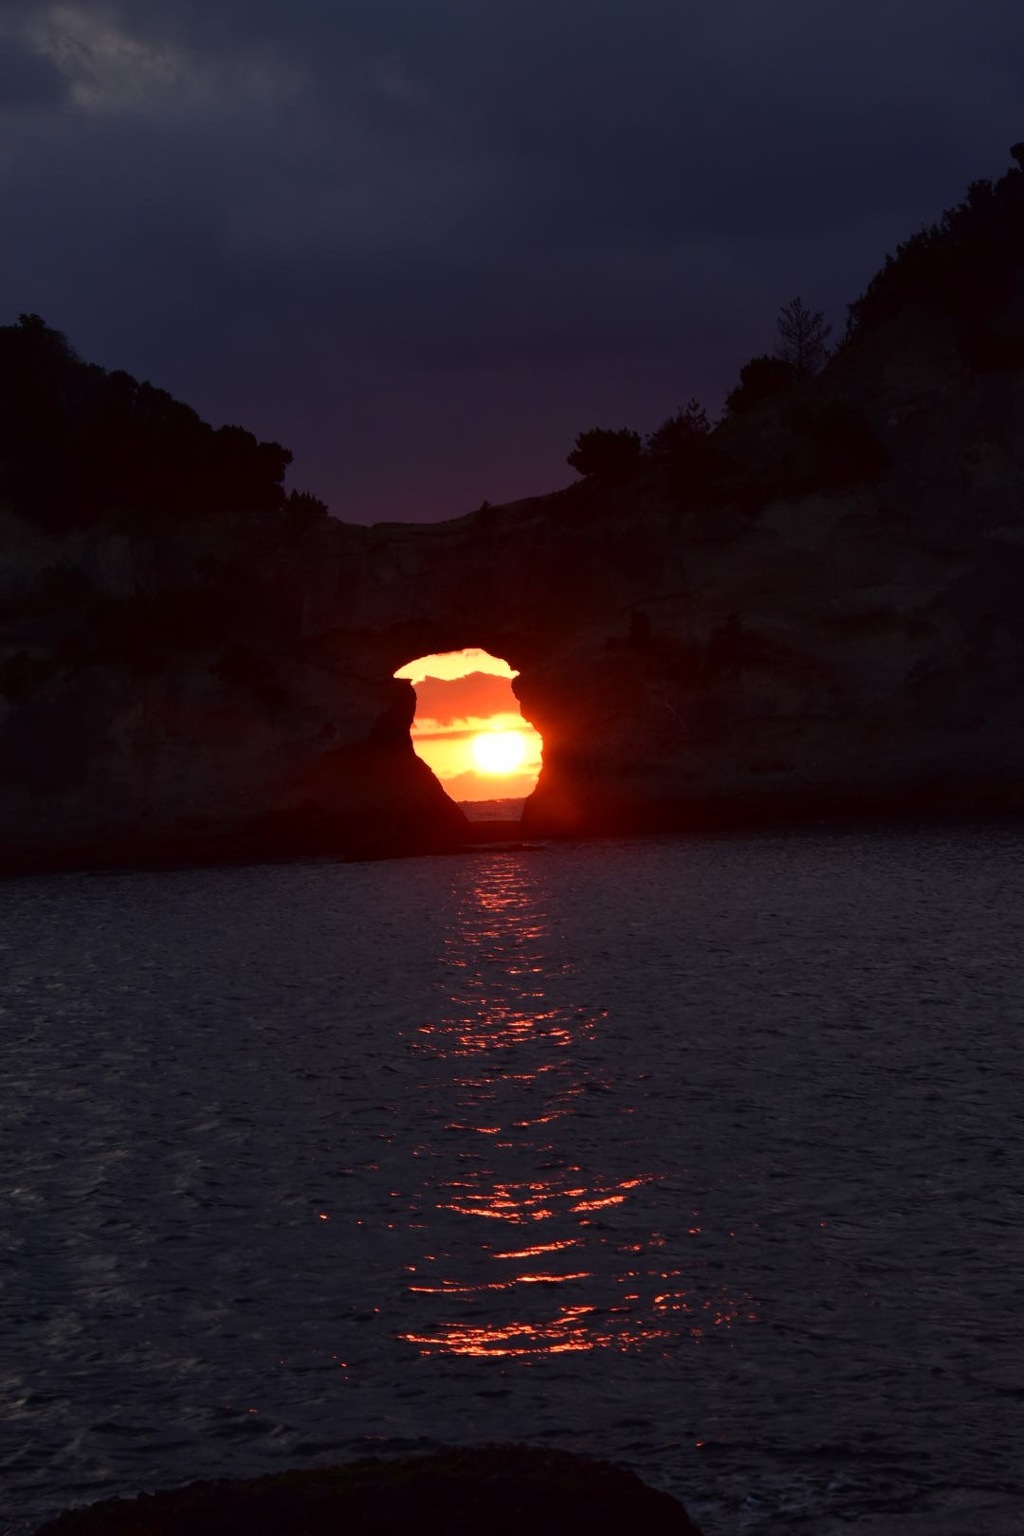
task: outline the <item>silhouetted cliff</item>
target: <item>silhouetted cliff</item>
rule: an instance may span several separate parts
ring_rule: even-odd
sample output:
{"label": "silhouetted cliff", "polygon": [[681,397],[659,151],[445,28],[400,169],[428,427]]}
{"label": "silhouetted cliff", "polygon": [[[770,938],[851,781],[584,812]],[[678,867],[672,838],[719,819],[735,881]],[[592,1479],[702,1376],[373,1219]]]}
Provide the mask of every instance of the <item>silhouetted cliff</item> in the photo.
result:
{"label": "silhouetted cliff", "polygon": [[410,749],[414,691],[391,674],[415,655],[479,644],[522,670],[515,689],[546,744],[541,781],[525,812],[528,829],[579,832],[746,824],[796,818],[1020,810],[1024,796],[1024,730],[1018,705],[1024,662],[1024,172],[1017,167],[901,249],[854,307],[848,338],[823,371],[767,397],[693,445],[634,456],[628,477],[588,477],[559,493],[433,525],[346,526],[324,516],[314,498],[285,497],[286,451],[231,428],[216,432],[161,392],[78,362],[58,336],[33,319],[0,332],[0,617],[0,855],[8,869],[111,860],[446,846],[461,839],[464,820]]}

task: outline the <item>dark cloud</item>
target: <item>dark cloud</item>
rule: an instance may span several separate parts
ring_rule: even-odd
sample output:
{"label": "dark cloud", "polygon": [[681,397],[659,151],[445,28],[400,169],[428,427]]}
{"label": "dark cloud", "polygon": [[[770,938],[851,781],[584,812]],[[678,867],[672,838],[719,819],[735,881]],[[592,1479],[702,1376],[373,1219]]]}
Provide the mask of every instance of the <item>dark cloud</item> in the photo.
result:
{"label": "dark cloud", "polygon": [[565,482],[564,457],[577,430],[594,424],[650,426],[695,392],[715,407],[747,356],[770,345],[775,310],[798,291],[836,321],[892,246],[959,196],[969,179],[1001,171],[1009,143],[1023,136],[1016,66],[1024,43],[1024,12],[1007,5],[984,15],[956,0],[869,0],[841,9],[806,0],[724,0],[717,8],[664,0],[352,0],[294,0],[202,0],[6,0],[0,18],[0,211],[14,237],[0,245],[0,292],[65,329],[84,354],[164,383],[216,420],[240,420],[296,449],[296,481],[320,490],[345,517],[438,516]]}

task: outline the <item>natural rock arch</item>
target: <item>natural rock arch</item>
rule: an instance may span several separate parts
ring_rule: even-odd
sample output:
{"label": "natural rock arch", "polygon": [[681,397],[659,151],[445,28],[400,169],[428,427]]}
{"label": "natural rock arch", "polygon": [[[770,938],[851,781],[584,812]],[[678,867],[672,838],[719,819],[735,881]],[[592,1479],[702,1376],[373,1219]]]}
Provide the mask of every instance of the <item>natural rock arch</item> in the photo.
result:
{"label": "natural rock arch", "polygon": [[[856,402],[893,440],[942,401],[942,434],[907,429],[891,479],[808,494],[769,492],[755,505],[680,506],[656,477],[625,488],[588,486],[434,525],[345,526],[326,518],[294,535],[276,514],[227,516],[125,536],[108,527],[50,536],[0,509],[0,535],[12,556],[0,565],[6,649],[0,665],[0,868],[175,860],[457,847],[466,823],[411,748],[415,691],[392,675],[408,658],[457,649],[469,638],[516,669],[515,695],[544,740],[544,768],[523,820],[527,832],[633,832],[886,815],[1018,810],[1024,807],[1024,733],[1018,704],[1024,665],[1024,543],[1021,526],[1024,449],[1016,375],[965,372],[945,320],[918,331],[903,321],[830,366],[829,389]],[[750,458],[793,437],[787,407],[765,404],[753,426],[732,429],[730,452]],[[977,422],[1004,419],[1006,427],[980,443]]]}
{"label": "natural rock arch", "polygon": [[[429,765],[450,798],[461,805],[491,801],[523,801],[537,788],[544,739],[524,715],[515,691],[516,669],[505,659],[472,644],[457,650],[414,658],[397,670],[397,679],[411,683],[416,695],[416,709],[410,732],[415,752]],[[481,760],[496,753],[487,753],[487,742],[505,744],[513,759],[504,772],[487,772]],[[517,750],[523,757],[514,761]]]}

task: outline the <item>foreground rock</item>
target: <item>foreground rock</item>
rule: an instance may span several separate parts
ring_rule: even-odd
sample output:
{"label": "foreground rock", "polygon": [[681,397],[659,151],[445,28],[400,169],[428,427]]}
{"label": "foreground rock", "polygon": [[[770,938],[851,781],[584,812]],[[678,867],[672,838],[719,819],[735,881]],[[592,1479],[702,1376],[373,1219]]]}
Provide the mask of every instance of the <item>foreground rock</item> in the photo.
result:
{"label": "foreground rock", "polygon": [[36,1536],[343,1536],[406,1536],[413,1531],[423,1536],[564,1536],[569,1532],[617,1531],[655,1536],[701,1536],[682,1508],[670,1495],[647,1488],[633,1473],[564,1452],[497,1445],[392,1461],[369,1460],[332,1468],[290,1472],[246,1481],[198,1482],[178,1490],[121,1501],[109,1501],[64,1514],[43,1527]]}

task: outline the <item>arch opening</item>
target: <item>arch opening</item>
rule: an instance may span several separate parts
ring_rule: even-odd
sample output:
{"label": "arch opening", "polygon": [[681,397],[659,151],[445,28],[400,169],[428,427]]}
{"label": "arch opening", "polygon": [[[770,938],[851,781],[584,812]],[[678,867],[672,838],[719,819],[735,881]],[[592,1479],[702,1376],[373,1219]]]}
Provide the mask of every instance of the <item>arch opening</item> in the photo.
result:
{"label": "arch opening", "polygon": [[476,647],[427,655],[404,664],[393,676],[412,683],[416,693],[416,711],[410,733],[413,749],[433,772],[447,793],[472,820],[520,818],[526,797],[534,791],[540,770],[543,744],[539,733],[524,719],[511,682],[519,674],[504,660]]}

